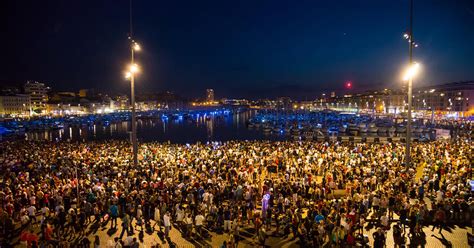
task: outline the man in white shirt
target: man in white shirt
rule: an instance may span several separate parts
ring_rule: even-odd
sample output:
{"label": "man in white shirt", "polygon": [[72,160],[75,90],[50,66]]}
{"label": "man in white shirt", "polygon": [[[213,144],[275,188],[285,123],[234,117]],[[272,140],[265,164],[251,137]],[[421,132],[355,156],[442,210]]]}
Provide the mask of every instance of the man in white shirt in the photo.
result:
{"label": "man in white shirt", "polygon": [[36,219],[36,207],[32,205],[31,206],[27,208],[29,218],[32,223],[36,224],[37,220]]}
{"label": "man in white shirt", "polygon": [[40,224],[43,225],[43,223],[49,216],[49,212],[50,212],[48,207],[44,206],[41,209],[41,213],[42,215],[40,219],[41,220]]}
{"label": "man in white shirt", "polygon": [[390,229],[390,225],[388,216],[385,214],[381,216],[380,221],[383,229],[386,230]]}
{"label": "man in white shirt", "polygon": [[198,215],[197,214],[195,218],[196,232],[200,235],[201,235],[201,231],[203,223],[205,219],[203,215],[200,212]]}
{"label": "man in white shirt", "polygon": [[165,237],[169,237],[169,233],[171,226],[171,219],[170,214],[169,212],[165,212],[167,213],[163,216],[163,220],[165,229]]}

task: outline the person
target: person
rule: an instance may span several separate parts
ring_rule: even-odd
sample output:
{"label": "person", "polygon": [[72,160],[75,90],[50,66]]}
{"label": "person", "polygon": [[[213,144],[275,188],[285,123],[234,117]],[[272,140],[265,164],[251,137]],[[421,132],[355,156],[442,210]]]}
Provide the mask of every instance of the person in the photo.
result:
{"label": "person", "polygon": [[43,234],[44,234],[43,238],[47,244],[52,244],[54,246],[58,244],[57,240],[53,239],[53,236],[54,230],[53,226],[48,223],[45,223]]}
{"label": "person", "polygon": [[436,212],[435,212],[433,228],[432,229],[433,232],[437,226],[439,229],[439,233],[441,234],[443,228],[445,223],[445,220],[446,216],[444,210],[440,207],[439,206]]}
{"label": "person", "polygon": [[84,235],[85,234],[86,224],[86,215],[84,210],[82,208],[80,212],[79,211],[78,221],[76,226],[80,235]]}
{"label": "person", "polygon": [[114,240],[114,248],[121,248],[123,247],[122,242],[122,240],[117,237],[115,237]]}
{"label": "person", "polygon": [[35,244],[37,245],[39,240],[39,238],[37,234],[32,230],[30,230],[30,233],[29,231],[27,238],[29,248],[30,247],[32,247],[34,243]]}
{"label": "person", "polygon": [[236,240],[234,238],[232,233],[231,235],[230,233],[229,238],[229,239],[227,243],[227,247],[230,248],[235,248],[237,247],[234,241]]}
{"label": "person", "polygon": [[346,240],[346,244],[350,247],[354,247],[356,244],[356,240],[354,236],[354,234],[351,230],[347,235]]}
{"label": "person", "polygon": [[90,240],[86,237],[84,237],[80,243],[82,246],[83,247],[90,247]]}
{"label": "person", "polygon": [[87,201],[83,201],[84,206],[84,210],[86,217],[86,222],[88,225],[91,221],[91,218],[93,210],[93,208],[91,202]]}
{"label": "person", "polygon": [[36,207],[34,205],[30,205],[27,210],[28,212],[29,222],[33,224],[36,224],[37,223],[36,212]]}
{"label": "person", "polygon": [[203,223],[205,219],[203,215],[200,213],[199,212],[197,216],[196,214],[195,221],[196,232],[200,237],[202,234],[202,229]]}
{"label": "person", "polygon": [[184,212],[179,206],[178,204],[176,208],[176,214],[175,212],[176,218],[176,222],[177,226],[181,229],[183,229],[183,222],[184,216]]}
{"label": "person", "polygon": [[240,235],[240,231],[239,222],[237,218],[234,218],[233,222],[232,223],[232,228],[233,242],[236,248],[237,246],[238,248],[238,244]]}
{"label": "person", "polygon": [[117,225],[117,219],[119,215],[118,208],[118,207],[114,202],[110,207],[109,212],[110,210],[111,224],[111,229],[115,229]]}
{"label": "person", "polygon": [[401,225],[402,231],[402,233],[405,233],[405,231],[408,221],[407,222],[408,216],[408,211],[405,206],[401,206],[400,215],[399,220]]}
{"label": "person", "polygon": [[67,215],[63,207],[59,208],[59,212],[57,218],[58,223],[58,227],[57,229],[58,235],[61,235],[61,232],[64,232],[65,227],[66,223],[66,217]]}
{"label": "person", "polygon": [[136,221],[136,226],[139,226],[140,227],[140,231],[143,231],[143,214],[142,207],[143,206],[139,205],[136,212],[136,217],[137,223]]}
{"label": "person", "polygon": [[[125,233],[126,231],[127,233],[128,234],[129,234],[128,230],[129,222],[129,216],[127,212],[125,212],[122,218],[122,230],[119,238],[122,239]],[[128,235],[126,235],[128,236],[130,235]]]}
{"label": "person", "polygon": [[383,230],[379,227],[376,232],[373,233],[373,237],[374,241],[373,246],[375,248],[383,248],[385,245],[385,234]]}
{"label": "person", "polygon": [[136,237],[134,237],[130,246],[130,248],[139,248],[139,242],[138,242]]}
{"label": "person", "polygon": [[229,207],[226,206],[223,213],[224,225],[224,232],[226,232],[230,231],[231,227],[231,212],[229,208]]}
{"label": "person", "polygon": [[220,247],[221,248],[227,248],[227,242],[225,239]]}
{"label": "person", "polygon": [[261,225],[258,231],[258,239],[260,244],[264,247],[265,247],[265,243],[267,236],[266,231],[264,225]]}
{"label": "person", "polygon": [[418,198],[421,202],[424,198],[424,195],[425,191],[423,183],[420,183],[419,187],[418,188]]}
{"label": "person", "polygon": [[171,219],[169,211],[167,211],[163,217],[164,226],[165,230],[165,237],[168,238],[169,236],[169,232],[171,228]]}
{"label": "person", "polygon": [[403,240],[402,232],[401,228],[399,224],[395,224],[393,228],[393,236],[394,244],[395,248],[402,247],[403,243],[404,243]]}
{"label": "person", "polygon": [[380,218],[380,223],[383,230],[389,230],[390,228],[389,218],[387,214],[382,214],[382,216]]}
{"label": "person", "polygon": [[128,248],[131,247],[131,246],[133,242],[134,237],[130,236],[127,236],[123,242],[123,246]]}
{"label": "person", "polygon": [[184,237],[189,237],[191,235],[192,231],[193,219],[192,221],[191,215],[190,213],[186,213],[186,217],[184,219]]}
{"label": "person", "polygon": [[94,240],[94,248],[100,248],[100,239],[98,235],[95,235]]}
{"label": "person", "polygon": [[158,226],[158,232],[161,232],[161,222],[160,207],[157,205],[156,204],[154,211],[154,218],[155,224],[154,222],[153,229],[154,229],[157,224]]}

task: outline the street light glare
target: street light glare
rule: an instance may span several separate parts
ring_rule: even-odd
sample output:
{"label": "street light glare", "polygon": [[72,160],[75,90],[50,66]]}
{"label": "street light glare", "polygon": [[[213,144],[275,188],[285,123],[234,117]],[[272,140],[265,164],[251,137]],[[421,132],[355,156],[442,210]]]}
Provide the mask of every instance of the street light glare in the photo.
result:
{"label": "street light glare", "polygon": [[131,77],[131,72],[126,72],[125,74],[125,78],[128,79]]}
{"label": "street light glare", "polygon": [[130,71],[131,73],[135,73],[139,71],[138,65],[137,64],[134,64],[130,65]]}
{"label": "street light glare", "polygon": [[140,51],[141,49],[140,45],[138,43],[134,43],[133,48],[135,51]]}
{"label": "street light glare", "polygon": [[410,36],[406,33],[404,33],[403,37],[406,39],[410,38],[408,37]]}
{"label": "street light glare", "polygon": [[403,80],[407,81],[411,79],[416,75],[419,70],[420,65],[419,64],[415,62],[408,68],[403,78]]}

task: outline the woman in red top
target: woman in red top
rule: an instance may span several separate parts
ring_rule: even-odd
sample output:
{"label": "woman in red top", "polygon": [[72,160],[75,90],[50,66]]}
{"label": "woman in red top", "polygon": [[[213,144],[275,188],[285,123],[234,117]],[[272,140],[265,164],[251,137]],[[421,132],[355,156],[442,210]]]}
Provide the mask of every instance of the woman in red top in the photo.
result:
{"label": "woman in red top", "polygon": [[352,231],[350,231],[347,236],[347,241],[346,239],[347,245],[348,245],[352,247],[353,246],[355,246],[355,238]]}
{"label": "woman in red top", "polygon": [[26,247],[28,243],[29,231],[30,230],[24,230],[20,235],[20,243],[26,245]]}

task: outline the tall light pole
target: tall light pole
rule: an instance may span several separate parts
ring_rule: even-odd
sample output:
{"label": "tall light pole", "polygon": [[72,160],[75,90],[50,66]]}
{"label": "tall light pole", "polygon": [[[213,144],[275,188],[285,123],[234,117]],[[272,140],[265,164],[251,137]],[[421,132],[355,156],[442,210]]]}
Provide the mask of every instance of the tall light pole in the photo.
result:
{"label": "tall light pole", "polygon": [[407,111],[406,146],[405,162],[407,166],[411,164],[411,152],[410,148],[411,144],[411,140],[412,104],[412,88],[413,78],[416,74],[419,68],[419,64],[413,62],[413,48],[419,47],[415,42],[413,36],[413,0],[410,0],[410,16],[409,33],[404,33],[404,38],[408,40],[409,46],[409,66],[403,79],[408,82],[407,83],[408,106]]}
{"label": "tall light pole", "polygon": [[130,0],[130,33],[128,39],[130,44],[129,45],[131,58],[131,62],[128,70],[125,75],[125,77],[130,79],[131,87],[131,109],[132,113],[131,117],[132,139],[133,164],[135,168],[138,164],[138,160],[137,156],[138,150],[137,137],[136,120],[135,97],[135,74],[139,72],[138,64],[135,64],[134,57],[134,52],[140,50],[140,46],[133,39],[132,16],[132,0]]}
{"label": "tall light pole", "polygon": [[[411,129],[412,113],[411,115],[412,101],[412,78],[414,77],[410,76],[408,80],[408,97],[407,126],[406,131],[407,129],[406,142],[406,155],[405,162],[408,167],[411,163]],[[412,66],[413,61],[412,57],[413,53],[413,18],[413,0],[410,0],[410,16],[409,39],[409,65]]]}

